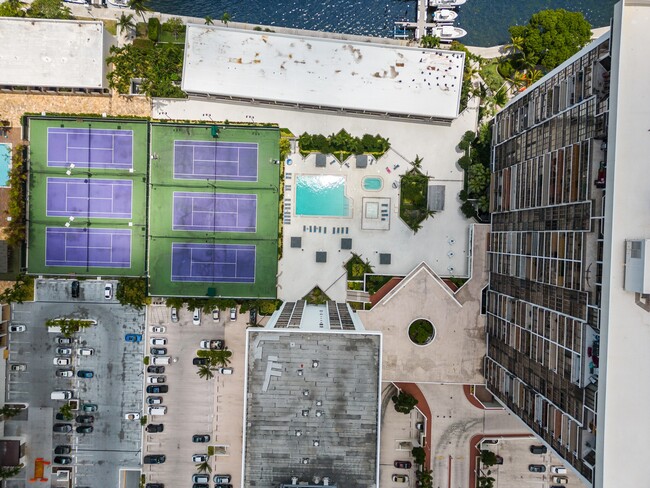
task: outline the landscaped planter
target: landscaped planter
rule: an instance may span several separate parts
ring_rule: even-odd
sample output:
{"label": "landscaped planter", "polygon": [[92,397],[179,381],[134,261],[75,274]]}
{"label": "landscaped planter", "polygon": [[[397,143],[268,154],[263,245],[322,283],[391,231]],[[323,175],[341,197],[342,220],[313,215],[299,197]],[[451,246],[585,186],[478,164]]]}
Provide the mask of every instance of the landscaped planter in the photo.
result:
{"label": "landscaped planter", "polygon": [[413,321],[409,326],[408,331],[409,339],[416,345],[421,346],[425,346],[429,344],[434,340],[436,333],[435,328],[429,320],[420,318]]}

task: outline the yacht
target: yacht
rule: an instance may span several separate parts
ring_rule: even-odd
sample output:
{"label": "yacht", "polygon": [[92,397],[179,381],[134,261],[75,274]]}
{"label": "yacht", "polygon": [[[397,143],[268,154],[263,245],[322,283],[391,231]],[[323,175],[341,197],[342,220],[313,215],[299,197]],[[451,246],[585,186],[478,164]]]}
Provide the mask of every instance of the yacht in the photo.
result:
{"label": "yacht", "polygon": [[432,35],[436,36],[442,41],[451,41],[463,37],[468,33],[463,29],[458,27],[445,25],[443,26],[437,26],[432,29]]}
{"label": "yacht", "polygon": [[63,1],[67,3],[82,4],[90,4],[90,1],[87,2],[86,0],[65,0]]}
{"label": "yacht", "polygon": [[465,4],[467,0],[429,0],[429,6],[439,8],[447,8],[451,7],[452,8]]}
{"label": "yacht", "polygon": [[111,6],[116,7],[121,7],[123,8],[128,7],[129,1],[127,0],[108,0],[108,4]]}
{"label": "yacht", "polygon": [[433,21],[438,23],[445,22],[452,22],[458,17],[458,13],[454,11],[446,9],[441,9],[435,11],[433,15]]}

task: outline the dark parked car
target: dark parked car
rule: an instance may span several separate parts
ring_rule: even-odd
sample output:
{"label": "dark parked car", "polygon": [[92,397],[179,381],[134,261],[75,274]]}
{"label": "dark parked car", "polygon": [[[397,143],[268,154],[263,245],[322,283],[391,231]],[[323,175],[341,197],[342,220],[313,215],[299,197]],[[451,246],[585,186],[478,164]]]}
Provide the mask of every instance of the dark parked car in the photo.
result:
{"label": "dark parked car", "polygon": [[146,431],[150,433],[156,433],[163,432],[164,430],[164,424],[150,424],[146,426]]}
{"label": "dark parked car", "polygon": [[81,425],[83,426],[79,426],[76,428],[76,432],[81,434],[92,433],[94,429],[93,426],[87,425]]}
{"label": "dark parked car", "polygon": [[531,445],[530,448],[530,452],[534,454],[543,454],[547,453],[547,447],[543,445]]}
{"label": "dark parked car", "polygon": [[205,434],[201,435],[200,434],[196,434],[192,436],[192,442],[197,443],[205,443],[210,441],[210,435]]}
{"label": "dark parked car", "polygon": [[145,486],[145,488],[164,488],[164,484],[162,483],[147,483]]}
{"label": "dark parked car", "polygon": [[71,292],[72,298],[78,298],[79,296],[80,289],[80,285],[79,281],[75,280],[73,280],[71,286]]}
{"label": "dark parked car", "polygon": [[193,365],[201,366],[202,365],[207,365],[208,363],[208,359],[206,358],[195,357],[194,359],[193,357]]}
{"label": "dark parked car", "polygon": [[75,418],[77,423],[86,424],[90,424],[94,422],[94,416],[90,415],[79,415]]}
{"label": "dark parked car", "polygon": [[249,321],[250,325],[256,325],[257,319],[257,312],[256,308],[251,308],[249,312]]}
{"label": "dark parked car", "polygon": [[59,412],[58,411],[55,415],[55,419],[58,420],[67,420],[63,414]]}
{"label": "dark parked car", "polygon": [[57,423],[53,425],[53,432],[64,433],[68,433],[72,431],[72,426],[71,424],[61,423]]}
{"label": "dark parked car", "polygon": [[169,387],[166,385],[150,385],[146,387],[146,392],[149,393],[157,394],[162,393],[168,393]]}
{"label": "dark parked car", "polygon": [[72,453],[71,452],[71,446],[65,445],[58,445],[54,450],[54,454],[63,455]]}
{"label": "dark parked car", "polygon": [[160,374],[166,373],[165,372],[165,367],[163,366],[159,366],[149,365],[147,368],[147,373]]}
{"label": "dark parked car", "polygon": [[215,487],[213,488],[233,488],[233,485],[231,484],[215,484]]}
{"label": "dark parked car", "polygon": [[71,464],[72,462],[72,458],[68,456],[55,456],[53,460],[55,464],[64,464],[62,465]]}
{"label": "dark parked car", "polygon": [[158,396],[148,396],[146,400],[148,405],[157,405],[162,404],[163,400],[163,398]]}
{"label": "dark parked car", "polygon": [[165,355],[167,354],[167,350],[166,348],[158,347],[151,347],[150,350],[150,354],[153,355]]}
{"label": "dark parked car", "polygon": [[192,486],[192,488],[209,488],[209,484],[205,483],[194,483]]}
{"label": "dark parked car", "polygon": [[542,473],[546,471],[546,465],[532,464],[528,466],[529,471],[532,472],[538,473]]}
{"label": "dark parked car", "polygon": [[394,467],[396,468],[405,469],[409,469],[412,467],[412,463],[409,461],[400,461],[396,460],[395,462],[394,460]]}
{"label": "dark parked car", "polygon": [[156,454],[158,455],[146,455],[143,460],[144,464],[161,464],[165,462],[166,458],[166,456],[161,454]]}
{"label": "dark parked car", "polygon": [[91,371],[85,370],[81,370],[77,372],[77,376],[81,378],[92,378],[94,377],[94,373]]}

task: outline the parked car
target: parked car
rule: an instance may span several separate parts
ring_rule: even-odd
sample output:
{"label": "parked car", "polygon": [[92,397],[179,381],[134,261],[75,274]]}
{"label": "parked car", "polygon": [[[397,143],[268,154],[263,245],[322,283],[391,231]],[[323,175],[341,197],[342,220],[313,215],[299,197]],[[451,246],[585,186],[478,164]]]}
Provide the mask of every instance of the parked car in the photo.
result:
{"label": "parked car", "polygon": [[25,332],[26,330],[26,326],[22,324],[15,324],[9,326],[9,332]]}
{"label": "parked car", "polygon": [[56,354],[59,355],[63,356],[67,356],[72,354],[72,349],[68,347],[57,347],[56,350]]}
{"label": "parked car", "polygon": [[543,454],[547,453],[547,447],[543,445],[531,445],[530,448],[530,452],[534,454]]}
{"label": "parked car", "polygon": [[192,321],[193,325],[200,325],[201,319],[200,309],[194,309],[193,314]]}
{"label": "parked car", "polygon": [[92,348],[81,348],[77,349],[77,354],[81,356],[90,356],[94,355],[94,349]]}
{"label": "parked car", "polygon": [[77,372],[77,377],[89,379],[94,377],[94,373],[92,371],[86,370],[81,370]]}
{"label": "parked car", "polygon": [[528,467],[529,471],[532,472],[538,473],[542,473],[546,471],[546,466],[544,465],[534,464],[530,464]]}
{"label": "parked car", "polygon": [[567,474],[567,468],[566,468],[563,466],[552,466],[550,470],[552,474]]}
{"label": "parked car", "polygon": [[256,325],[257,321],[257,312],[256,308],[251,308],[249,311],[249,324],[252,325]]}
{"label": "parked car", "polygon": [[155,405],[162,404],[163,400],[163,398],[158,396],[148,396],[146,400],[148,405]]}
{"label": "parked car", "polygon": [[197,443],[206,443],[210,441],[210,435],[206,434],[196,434],[192,436],[192,442]]}
{"label": "parked car", "polygon": [[151,347],[150,350],[150,354],[153,355],[159,356],[166,355],[167,353],[167,349],[162,347]]}
{"label": "parked car", "polygon": [[231,321],[235,321],[237,318],[237,309],[234,307],[230,309],[230,319]]}
{"label": "parked car", "polygon": [[200,341],[200,347],[203,349],[207,349],[220,350],[224,348],[224,344],[223,340],[211,339],[213,340],[204,340]]}
{"label": "parked car", "polygon": [[98,406],[96,404],[86,403],[81,405],[83,406],[81,407],[82,411],[87,412],[95,412],[98,410]]}
{"label": "parked car", "polygon": [[67,423],[55,423],[53,426],[53,432],[60,433],[68,433],[72,431],[72,425]]}
{"label": "parked car", "polygon": [[170,388],[166,385],[150,385],[146,387],[146,393],[151,394],[159,394],[168,393],[169,389]]}
{"label": "parked car", "polygon": [[151,326],[150,329],[152,333],[165,333],[166,331],[166,327],[162,326]]}
{"label": "parked car", "polygon": [[71,294],[72,298],[78,298],[80,293],[80,285],[79,281],[75,280],[73,280],[71,284]]}
{"label": "parked car", "polygon": [[164,424],[148,424],[145,430],[149,433],[159,433],[164,431]]}
{"label": "parked car", "polygon": [[178,312],[177,308],[173,307],[171,309],[171,322],[175,323],[178,322]]}
{"label": "parked car", "polygon": [[218,322],[220,319],[220,310],[218,309],[214,309],[212,312],[212,317],[213,321]]}
{"label": "parked car", "polygon": [[142,341],[142,336],[143,335],[139,334],[130,333],[125,335],[125,341],[129,342],[138,343]]}
{"label": "parked car", "polygon": [[147,378],[147,382],[150,384],[158,384],[165,383],[166,381],[166,377],[164,376],[150,376]]}
{"label": "parked car", "polygon": [[113,294],[113,284],[111,283],[106,283],[104,289],[104,298],[108,300],[112,298]]}
{"label": "parked car", "polygon": [[207,461],[208,457],[206,454],[194,454],[192,457],[192,462],[195,463],[202,463],[206,461]]}
{"label": "parked car", "polygon": [[60,464],[64,465],[71,464],[72,462],[72,458],[68,456],[55,456],[52,461],[56,464]]}
{"label": "parked car", "polygon": [[568,484],[568,478],[563,476],[555,476],[552,478],[552,482],[560,485],[564,485]]}
{"label": "parked car", "polygon": [[140,414],[138,413],[128,413],[124,415],[124,418],[127,420],[139,420],[140,418]]}
{"label": "parked car", "polygon": [[57,369],[55,373],[57,377],[60,377],[69,378],[74,376],[74,371],[70,369]]}
{"label": "parked car", "polygon": [[215,484],[224,483],[230,483],[231,479],[231,475],[227,474],[217,474],[215,475],[214,476],[213,481]]}
{"label": "parked car", "polygon": [[392,476],[392,480],[393,482],[402,483],[408,483],[409,479],[408,475],[393,474]]}
{"label": "parked car", "polygon": [[75,419],[77,423],[84,424],[92,424],[94,421],[94,416],[90,415],[78,415]]}
{"label": "parked car", "polygon": [[148,455],[144,456],[143,461],[144,464],[161,464],[165,462],[166,458],[166,456],[161,454],[156,454],[158,455]]}
{"label": "parked car", "polygon": [[192,482],[197,483],[209,483],[209,475],[205,474],[194,474],[192,477]]}
{"label": "parked car", "polygon": [[59,412],[58,411],[55,415],[55,419],[63,421],[63,420],[67,420],[64,414]]}
{"label": "parked car", "polygon": [[62,345],[67,345],[72,344],[73,341],[72,338],[67,337],[63,336],[57,336],[55,340],[57,344]]}
{"label": "parked car", "polygon": [[24,364],[14,364],[10,365],[10,371],[18,372],[25,371],[26,371],[26,365]]}
{"label": "parked car", "polygon": [[76,428],[76,432],[82,434],[92,433],[94,429],[93,426],[87,425],[81,425],[83,426],[79,426]]}
{"label": "parked car", "polygon": [[151,361],[153,365],[166,365],[170,364],[171,360],[171,356],[155,356],[151,358]]}
{"label": "parked car", "polygon": [[208,483],[194,483],[192,486],[192,488],[210,488]]}
{"label": "parked car", "polygon": [[68,358],[57,357],[53,359],[53,364],[57,366],[66,366],[70,364],[70,359]]}
{"label": "parked car", "polygon": [[71,446],[67,445],[57,445],[54,450],[54,454],[63,455],[70,454],[71,452]]}
{"label": "parked car", "polygon": [[167,340],[168,339],[155,337],[150,339],[150,345],[155,346],[163,346],[167,344]]}
{"label": "parked car", "polygon": [[221,367],[217,369],[218,373],[225,375],[232,375],[234,371],[233,368],[227,367]]}
{"label": "parked car", "polygon": [[163,366],[159,366],[149,365],[147,368],[147,373],[161,374],[165,372],[165,367]]}
{"label": "parked car", "polygon": [[233,488],[233,485],[231,484],[218,484],[214,485],[214,488]]}
{"label": "parked car", "polygon": [[194,365],[199,366],[203,365],[207,365],[209,361],[208,360],[207,358],[194,357],[192,362],[193,364]]}
{"label": "parked car", "polygon": [[162,483],[147,483],[145,486],[145,488],[164,488],[164,484]]}
{"label": "parked car", "polygon": [[398,460],[394,461],[394,467],[396,468],[405,469],[409,469],[412,467],[412,463],[409,461],[396,461]]}

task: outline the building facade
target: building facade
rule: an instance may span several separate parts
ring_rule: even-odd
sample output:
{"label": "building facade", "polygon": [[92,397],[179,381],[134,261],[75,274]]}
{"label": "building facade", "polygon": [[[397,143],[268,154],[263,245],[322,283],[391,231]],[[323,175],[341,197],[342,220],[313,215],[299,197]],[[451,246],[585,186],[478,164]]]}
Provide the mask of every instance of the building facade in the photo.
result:
{"label": "building facade", "polygon": [[492,225],[488,248],[490,287],[487,297],[487,354],[484,371],[489,389],[555,451],[573,465],[586,481],[591,482],[594,475],[600,347],[600,315],[602,279],[609,95],[609,78],[611,67],[610,39],[607,35],[588,46],[516,98],[495,117],[493,130],[492,179],[491,195]]}

